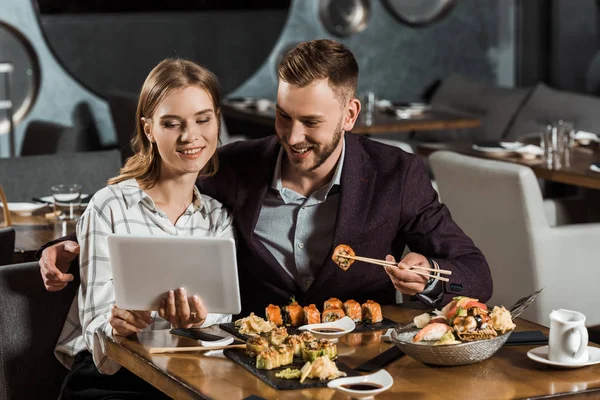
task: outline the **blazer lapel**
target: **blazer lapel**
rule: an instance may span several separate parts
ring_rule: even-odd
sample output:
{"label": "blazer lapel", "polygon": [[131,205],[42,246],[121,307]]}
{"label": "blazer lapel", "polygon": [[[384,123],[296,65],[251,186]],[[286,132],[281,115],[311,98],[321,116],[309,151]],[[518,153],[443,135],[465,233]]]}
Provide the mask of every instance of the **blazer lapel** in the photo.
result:
{"label": "blazer lapel", "polygon": [[[369,157],[360,144],[357,137],[353,134],[345,133],[346,151],[342,173],[340,191],[340,197],[333,240],[330,254],[338,244],[347,244],[351,246],[356,238],[363,232],[363,226],[368,216],[377,174],[368,162]],[[326,281],[340,268],[327,257],[314,283],[308,291],[307,296],[326,289]]]}
{"label": "blazer lapel", "polygon": [[238,187],[246,189],[238,191],[237,196],[239,211],[236,216],[238,220],[238,227],[240,235],[244,236],[251,250],[255,255],[256,261],[252,267],[259,279],[270,282],[275,286],[285,289],[291,293],[298,289],[295,282],[283,269],[270,252],[254,234],[255,229],[264,200],[271,183],[278,154],[280,147],[275,136],[254,164],[249,166],[242,178],[244,182]]}

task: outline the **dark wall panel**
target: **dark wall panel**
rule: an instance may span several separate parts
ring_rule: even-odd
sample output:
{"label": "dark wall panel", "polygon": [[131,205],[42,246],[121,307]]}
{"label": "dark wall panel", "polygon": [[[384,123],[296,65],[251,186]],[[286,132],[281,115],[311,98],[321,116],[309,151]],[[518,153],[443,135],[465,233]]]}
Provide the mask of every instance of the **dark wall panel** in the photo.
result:
{"label": "dark wall panel", "polygon": [[259,11],[213,11],[186,13],[104,14],[42,16],[42,26],[50,46],[68,71],[93,90],[103,95],[112,91],[138,92],[145,77],[152,67],[165,57],[178,57],[187,58],[204,64],[219,76],[225,93],[232,91],[254,73],[269,54],[281,31],[287,16],[287,10],[263,10]]}

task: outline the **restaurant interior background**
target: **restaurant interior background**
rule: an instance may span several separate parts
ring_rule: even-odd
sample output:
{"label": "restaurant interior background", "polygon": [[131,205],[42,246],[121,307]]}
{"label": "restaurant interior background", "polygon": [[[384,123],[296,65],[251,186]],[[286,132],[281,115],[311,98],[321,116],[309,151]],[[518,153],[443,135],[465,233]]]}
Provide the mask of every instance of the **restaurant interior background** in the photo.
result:
{"label": "restaurant interior background", "polygon": [[[430,102],[449,77],[459,77],[457,106],[463,106],[460,91],[469,85],[496,96],[485,110],[468,104],[461,110],[481,122],[481,130],[460,130],[456,134],[430,131],[372,134],[373,139],[392,141],[410,141],[414,151],[420,142],[471,138],[483,131],[486,139],[518,139],[520,133],[539,133],[543,127],[538,118],[518,116],[538,94],[548,100],[548,118],[572,118],[590,132],[600,132],[600,100],[595,96],[600,92],[599,3],[593,0],[339,0],[186,1],[156,2],[138,1],[0,0],[0,63],[12,63],[10,92],[0,78],[0,104],[10,96],[12,102],[15,156],[76,153],[117,148],[126,156],[133,123],[137,92],[149,70],[164,57],[185,57],[203,64],[218,74],[227,98],[251,97],[275,100],[277,82],[276,65],[285,52],[298,42],[318,38],[333,38],[349,46],[356,56],[361,69],[358,92],[372,91],[377,98],[398,102]],[[231,119],[224,113],[229,136],[258,137],[273,133],[272,127]],[[9,113],[0,109],[0,180],[13,173],[2,167],[11,154]],[[502,110],[507,100],[513,109],[499,126],[488,126],[495,110]],[[577,115],[557,115],[556,106],[585,103]],[[584,222],[597,222],[599,211],[592,209],[583,217]],[[98,164],[78,170],[82,180],[86,170],[98,168]],[[599,180],[586,175],[587,182]]]}

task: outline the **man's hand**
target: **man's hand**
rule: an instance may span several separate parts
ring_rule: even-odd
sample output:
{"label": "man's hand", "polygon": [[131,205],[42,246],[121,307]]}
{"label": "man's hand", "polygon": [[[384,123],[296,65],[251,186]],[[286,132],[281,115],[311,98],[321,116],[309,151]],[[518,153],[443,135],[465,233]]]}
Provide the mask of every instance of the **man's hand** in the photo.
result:
{"label": "man's hand", "polygon": [[[409,269],[413,266],[421,266],[430,268],[434,267],[429,265],[427,258],[420,254],[410,252],[398,263],[398,267],[392,267],[388,266],[384,267],[392,282],[397,290],[404,294],[412,296],[423,291],[428,280],[428,277],[414,273]],[[395,262],[394,256],[388,255],[386,257],[386,261],[390,261]]]}
{"label": "man's hand", "polygon": [[197,295],[188,298],[185,289],[180,288],[174,291],[169,291],[167,298],[162,300],[159,309],[159,316],[170,322],[174,328],[189,328],[201,325],[205,320],[207,316],[207,312]]}
{"label": "man's hand", "polygon": [[109,319],[109,322],[113,329],[113,335],[118,335],[127,337],[139,332],[153,322],[150,311],[135,311],[120,309],[115,304],[111,310],[111,315]]}
{"label": "man's hand", "polygon": [[75,277],[71,274],[67,273],[70,263],[76,258],[79,253],[80,249],[79,245],[73,241],[64,241],[48,247],[43,250],[42,257],[39,262],[41,275],[47,290],[52,292],[62,290]]}

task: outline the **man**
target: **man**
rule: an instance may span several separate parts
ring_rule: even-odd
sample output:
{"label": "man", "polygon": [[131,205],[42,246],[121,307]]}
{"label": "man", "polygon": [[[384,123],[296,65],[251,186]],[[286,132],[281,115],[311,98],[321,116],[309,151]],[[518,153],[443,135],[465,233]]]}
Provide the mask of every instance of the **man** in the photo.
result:
{"label": "man", "polygon": [[[421,160],[413,155],[350,133],[362,107],[355,96],[358,77],[358,66],[353,55],[345,46],[330,40],[316,40],[299,44],[285,56],[278,68],[279,79],[276,116],[276,137],[234,143],[219,149],[220,171],[213,177],[199,182],[201,191],[219,200],[232,211],[238,234],[238,263],[243,315],[253,311],[261,315],[269,303],[286,304],[292,295],[301,304],[322,304],[327,298],[354,299],[360,302],[372,299],[384,304],[395,302],[395,288],[406,295],[414,295],[432,307],[446,303],[454,296],[467,295],[486,301],[492,296],[492,282],[489,267],[480,251],[452,220],[447,208],[439,203]],[[64,242],[45,249],[40,264],[47,290],[61,290],[73,276],[64,272],[77,252],[76,244]],[[401,256],[406,245],[412,250],[399,263],[402,268],[376,266],[357,262],[347,272],[340,269],[331,259],[332,251],[339,244],[346,244],[352,247],[357,255],[391,260]],[[410,270],[411,265],[452,270],[451,282],[447,284],[417,274]]]}

